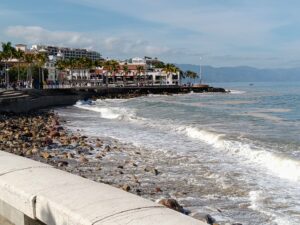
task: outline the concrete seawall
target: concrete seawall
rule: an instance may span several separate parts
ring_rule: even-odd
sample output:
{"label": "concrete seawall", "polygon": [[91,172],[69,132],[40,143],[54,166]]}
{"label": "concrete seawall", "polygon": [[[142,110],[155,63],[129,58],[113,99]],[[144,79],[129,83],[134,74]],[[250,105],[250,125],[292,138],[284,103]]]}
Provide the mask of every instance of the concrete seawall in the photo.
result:
{"label": "concrete seawall", "polygon": [[76,101],[95,97],[95,98],[106,97],[115,97],[127,95],[137,96],[141,95],[150,94],[168,94],[189,93],[190,91],[199,92],[225,92],[225,90],[221,88],[213,88],[208,86],[198,87],[190,87],[168,86],[152,86],[148,87],[101,87],[95,88],[89,87],[66,89],[57,89],[35,90],[25,90],[23,94],[29,97],[15,98],[11,98],[7,99],[3,98],[0,98],[0,112],[11,112],[18,113],[27,112],[39,109],[59,106],[74,105]]}
{"label": "concrete seawall", "polygon": [[50,225],[135,225],[204,225],[204,223],[182,214],[159,205],[150,201],[105,184],[97,183],[69,173],[55,169],[48,165],[44,164],[8,153],[0,151],[0,221],[2,225],[41,225],[45,224]]}

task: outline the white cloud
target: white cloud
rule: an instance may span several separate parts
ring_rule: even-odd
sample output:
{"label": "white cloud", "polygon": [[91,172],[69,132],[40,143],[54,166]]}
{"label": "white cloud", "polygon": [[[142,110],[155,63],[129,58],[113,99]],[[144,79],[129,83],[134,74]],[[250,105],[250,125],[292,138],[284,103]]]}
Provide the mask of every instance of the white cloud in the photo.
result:
{"label": "white cloud", "polygon": [[105,37],[99,33],[87,33],[64,31],[54,31],[48,30],[42,27],[36,26],[9,26],[5,31],[6,35],[10,37],[16,38],[29,44],[45,44],[62,46],[73,47],[80,47],[97,50],[101,52],[104,56],[117,57],[123,57],[142,56],[146,55],[155,56],[159,56],[167,54],[171,54],[176,51],[164,46],[156,46],[149,42],[141,39],[136,39],[133,37],[121,36],[112,36],[108,35]]}
{"label": "white cloud", "polygon": [[58,31],[50,31],[41,27],[37,26],[10,26],[5,31],[8,36],[12,37],[16,37],[22,39],[28,43],[34,44],[32,43],[38,44],[42,43],[47,44],[65,45],[72,46],[82,46],[89,45],[93,44],[93,39],[92,39],[87,36],[83,34],[78,32]]}

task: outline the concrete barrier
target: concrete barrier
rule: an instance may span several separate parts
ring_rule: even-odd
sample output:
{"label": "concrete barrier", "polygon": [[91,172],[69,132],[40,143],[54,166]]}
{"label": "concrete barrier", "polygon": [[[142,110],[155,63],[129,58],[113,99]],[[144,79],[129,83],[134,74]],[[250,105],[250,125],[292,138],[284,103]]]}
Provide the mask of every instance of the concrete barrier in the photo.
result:
{"label": "concrete barrier", "polygon": [[204,225],[204,223],[169,209],[150,201],[108,185],[94,182],[78,176],[62,171],[56,169],[48,165],[44,164],[8,153],[0,151],[0,221],[7,221],[2,224],[29,225],[43,224],[52,225],[140,225]]}

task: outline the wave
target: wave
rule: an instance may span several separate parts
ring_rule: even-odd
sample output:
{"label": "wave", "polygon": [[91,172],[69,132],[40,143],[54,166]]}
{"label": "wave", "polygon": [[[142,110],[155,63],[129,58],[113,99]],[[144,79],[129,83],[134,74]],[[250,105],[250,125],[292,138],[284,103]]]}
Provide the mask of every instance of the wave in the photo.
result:
{"label": "wave", "polygon": [[115,119],[121,120],[126,118],[129,119],[134,118],[135,116],[134,112],[130,112],[124,108],[116,107],[105,107],[99,106],[95,104],[89,105],[80,103],[82,102],[77,102],[75,106],[75,107],[91,111],[98,112],[100,113],[101,118],[114,120]]}
{"label": "wave", "polygon": [[105,119],[116,120],[121,120],[139,124],[145,127],[156,129],[166,132],[174,132],[181,135],[185,135],[186,137],[200,141],[212,146],[220,151],[224,151],[234,157],[238,156],[246,160],[250,164],[254,163],[258,165],[262,168],[266,168],[274,174],[281,178],[284,178],[293,181],[300,181],[300,162],[277,154],[272,152],[272,149],[268,149],[256,146],[248,140],[234,140],[226,139],[226,135],[210,131],[193,126],[174,124],[174,121],[147,119],[149,118],[138,117],[132,109],[112,106],[104,102],[98,105],[85,105],[78,102],[75,106],[82,109],[99,112],[101,117]]}
{"label": "wave", "polygon": [[269,201],[271,201],[267,199],[270,198],[264,191],[259,190],[257,191],[250,191],[249,194],[250,205],[249,208],[264,214],[271,218],[274,223],[278,225],[292,225],[296,224],[292,222],[291,218],[288,218],[288,216],[281,213],[276,213],[276,214],[270,211],[265,207],[264,208],[265,202]]}
{"label": "wave", "polygon": [[[246,92],[245,91],[235,90],[229,90],[231,94],[245,94]],[[228,90],[227,89],[227,91],[228,91]]]}
{"label": "wave", "polygon": [[271,171],[278,176],[292,181],[300,181],[300,162],[289,158],[272,153],[270,149],[266,149],[260,148],[249,143],[244,143],[239,141],[224,139],[225,135],[211,132],[192,127],[187,127],[183,130],[187,136],[191,138],[200,140],[204,142],[213,146],[218,149],[223,150],[231,154],[240,156],[247,159],[251,162],[253,162],[260,165],[261,167],[266,168]]}

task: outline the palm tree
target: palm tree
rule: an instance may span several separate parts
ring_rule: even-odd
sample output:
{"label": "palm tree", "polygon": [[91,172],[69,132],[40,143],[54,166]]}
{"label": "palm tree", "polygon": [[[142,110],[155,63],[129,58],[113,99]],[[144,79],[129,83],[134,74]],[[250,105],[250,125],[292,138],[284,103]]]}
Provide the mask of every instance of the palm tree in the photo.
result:
{"label": "palm tree", "polygon": [[167,73],[167,78],[171,75],[169,74],[176,73],[178,72],[178,68],[173,64],[166,64],[163,69],[164,72]]}
{"label": "palm tree", "polygon": [[[61,60],[56,61],[55,66],[59,71],[65,71],[68,67],[68,61],[63,59],[59,59]],[[59,79],[60,81],[61,77],[59,76],[60,77]],[[62,78],[63,79],[65,79],[65,77]]]}
{"label": "palm tree", "polygon": [[144,66],[138,65],[136,68],[138,76],[138,81],[140,81],[140,77],[141,73],[145,71],[145,70]]}
{"label": "palm tree", "polygon": [[194,84],[195,82],[195,80],[198,76],[199,75],[195,72],[188,70],[184,73],[186,75],[184,76],[190,78],[194,80]]}
{"label": "palm tree", "polygon": [[16,51],[15,52],[14,56],[18,61],[18,76],[17,80],[20,81],[20,62],[24,60],[24,55],[25,55],[23,51],[19,49]]}
{"label": "palm tree", "polygon": [[[119,71],[120,67],[119,68],[119,63],[117,61],[113,60],[109,60],[104,63],[104,69],[107,71],[106,76],[106,82],[108,85],[108,74],[109,74],[113,76]],[[113,78],[114,80],[115,83],[115,77]]]}
{"label": "palm tree", "polygon": [[8,87],[9,83],[9,76],[7,70],[7,65],[8,61],[12,59],[16,50],[14,49],[16,48],[12,47],[11,42],[3,43],[2,41],[2,57],[5,63],[5,75],[6,87]]}
{"label": "palm tree", "polygon": [[108,75],[112,73],[111,60],[108,60],[104,62],[103,66],[106,71],[105,75],[106,81],[106,85],[108,85]]}
{"label": "palm tree", "polygon": [[95,67],[102,67],[104,64],[105,63],[101,60],[95,60],[93,64],[94,64]]}
{"label": "palm tree", "polygon": [[32,83],[32,68],[34,61],[34,55],[31,53],[26,53],[24,57],[25,61],[27,64],[27,82],[29,82],[29,87],[31,87]]}
{"label": "palm tree", "polygon": [[75,59],[73,58],[69,58],[71,59],[66,60],[66,68],[70,71],[71,79],[71,84],[72,86],[73,76],[73,70],[77,67],[77,63]]}
{"label": "palm tree", "polygon": [[126,63],[123,67],[124,74],[123,79],[124,83],[126,80],[126,76],[129,74],[127,73],[131,73],[130,72],[129,68],[127,64]]}
{"label": "palm tree", "polygon": [[44,72],[43,67],[45,64],[47,60],[47,58],[46,54],[42,53],[39,53],[35,55],[35,60],[36,60],[39,71],[39,80],[40,86],[41,88],[44,81]]}

